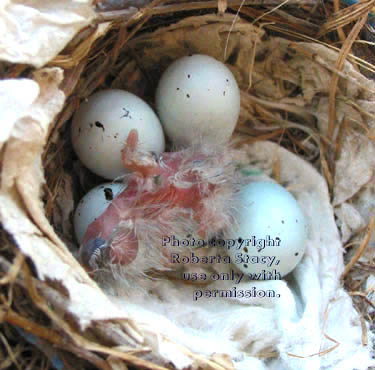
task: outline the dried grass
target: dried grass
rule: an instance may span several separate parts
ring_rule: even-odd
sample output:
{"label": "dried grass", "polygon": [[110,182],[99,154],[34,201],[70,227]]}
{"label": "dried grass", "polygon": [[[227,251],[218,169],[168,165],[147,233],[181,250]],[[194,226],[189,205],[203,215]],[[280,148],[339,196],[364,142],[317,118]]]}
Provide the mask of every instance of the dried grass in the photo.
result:
{"label": "dried grass", "polygon": [[[349,79],[342,71],[344,61],[349,59],[361,69],[375,74],[375,67],[371,62],[351,54],[354,42],[358,42],[369,12],[375,4],[375,0],[366,1],[341,9],[338,1],[322,6],[322,2],[293,0],[205,1],[170,1],[156,0],[144,7],[100,11],[96,26],[82,31],[50,65],[65,68],[65,77],[61,88],[69,98],[66,105],[53,126],[43,158],[47,181],[45,192],[45,207],[47,216],[53,224],[58,225],[58,213],[56,209],[56,200],[65,186],[65,192],[71,192],[76,200],[99,180],[86,172],[80,178],[71,164],[71,157],[66,155],[72,152],[65,125],[79,105],[80,100],[89,96],[97,88],[111,87],[116,81],[116,77],[126,79],[126,89],[141,95],[151,94],[144,86],[144,80],[151,86],[155,85],[153,78],[147,71],[129,67],[136,56],[122,53],[127,44],[135,35],[174,23],[187,16],[218,12],[222,14],[229,12],[264,28],[268,33],[291,39],[290,50],[304,55],[333,72],[329,94],[330,106],[328,136],[322,137],[314,126],[314,117],[303,107],[299,108],[286,102],[281,103],[254,96],[243,90],[241,98],[242,106],[252,118],[253,126],[242,124],[237,127],[237,132],[242,134],[242,142],[254,142],[260,140],[273,140],[308,160],[318,167],[327,180],[330,190],[334,184],[334,161],[340,151],[342,138],[348,121],[342,124],[338,133],[334,135],[337,124],[336,115],[336,95],[339,78]],[[53,369],[52,361],[62,361],[68,369],[78,368],[125,369],[130,366],[148,369],[166,369],[138,355],[148,353],[148,348],[125,348],[117,347],[120,325],[128,325],[127,332],[133,332],[133,337],[128,342],[137,342],[137,331],[128,323],[113,323],[112,331],[98,325],[95,331],[80,333],[73,320],[64,315],[64,292],[57,286],[41,282],[34,277],[32,263],[17,252],[10,235],[0,231],[0,323],[2,330],[0,334],[0,369],[15,367],[19,369]],[[364,320],[372,321],[374,317],[367,314],[367,306],[374,306],[367,298],[360,284],[374,271],[375,261],[367,263],[359,262],[375,226],[373,218],[366,236],[347,265],[342,277],[346,288],[350,292],[361,316],[364,329]],[[312,41],[320,43],[340,52],[336,65],[330,65],[318,55],[314,54],[292,41]],[[185,350],[202,368],[219,370],[232,368],[231,361],[220,357],[207,359]],[[24,65],[4,64],[3,76],[12,78],[30,75],[31,68]],[[74,241],[65,234],[64,241],[74,250]],[[369,138],[374,141],[374,130],[364,126]],[[367,54],[373,56],[372,45],[363,44]],[[279,176],[280,169],[276,164],[273,170],[276,180]],[[361,276],[360,281],[351,279],[352,271]],[[334,344],[331,350],[340,344],[326,335]],[[342,44],[339,50],[336,45],[339,38]],[[367,342],[365,328],[363,342]],[[277,355],[271,353],[264,356],[271,357]],[[73,178],[75,186],[68,182]],[[65,230],[58,230],[62,236]],[[249,89],[253,85],[250,78]],[[52,307],[49,298],[54,302]],[[355,21],[354,27],[348,32]]]}

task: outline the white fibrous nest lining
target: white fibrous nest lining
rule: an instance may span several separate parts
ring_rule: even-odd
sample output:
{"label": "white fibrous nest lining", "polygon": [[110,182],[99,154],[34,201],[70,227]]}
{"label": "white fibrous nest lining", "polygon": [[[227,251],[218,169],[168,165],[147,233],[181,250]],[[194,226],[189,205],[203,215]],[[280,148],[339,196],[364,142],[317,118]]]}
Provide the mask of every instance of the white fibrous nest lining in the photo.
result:
{"label": "white fibrous nest lining", "polygon": [[[335,173],[329,184],[317,169],[325,161],[318,161],[321,141],[328,131],[329,87],[338,53],[319,44],[290,41],[267,35],[264,30],[231,15],[206,15],[187,18],[171,26],[138,36],[127,43],[124,53],[131,56],[111,83],[111,87],[137,90],[137,84],[129,76],[136,78],[144,73],[156,81],[164,69],[176,58],[193,53],[207,54],[227,63],[237,80],[241,90],[241,113],[235,138],[242,142],[253,132],[266,134],[283,129],[281,144],[288,129],[300,137],[305,149],[298,155],[273,142],[252,139],[242,147],[246,154],[245,162],[263,174],[254,176],[254,181],[273,178],[287,188],[298,200],[308,223],[309,235],[305,257],[287,280],[234,282],[220,281],[201,286],[166,279],[142,280],[132,290],[120,281],[118,286],[103,290],[89,278],[73,256],[71,216],[77,199],[73,199],[74,188],[78,183],[75,167],[59,174],[60,182],[54,195],[52,216],[47,218],[41,197],[45,179],[50,177],[55,158],[51,148],[67,149],[64,140],[69,140],[69,119],[74,110],[67,108],[67,97],[61,89],[65,71],[59,67],[39,68],[31,78],[4,80],[0,82],[0,102],[3,119],[0,137],[2,171],[0,201],[0,220],[20,250],[32,260],[39,280],[49,283],[40,286],[39,293],[54,309],[53,314],[45,302],[38,305],[77,346],[125,360],[140,366],[150,366],[150,361],[162,367],[173,364],[177,369],[196,368],[229,369],[365,369],[372,364],[371,349],[373,335],[356,310],[340,279],[344,269],[344,243],[355,235],[360,241],[366,234],[365,228],[374,212],[374,182],[375,148],[369,134],[374,128],[374,83],[362,76],[348,60],[341,71],[336,95],[337,125],[334,137],[341,136],[340,149],[335,160]],[[281,297],[271,298],[231,298],[222,296],[193,300],[194,290],[231,290],[235,285],[237,290],[275,290]],[[113,347],[97,344],[71,329],[62,318],[67,313],[80,330],[93,333]],[[366,261],[374,253],[375,243],[372,238],[362,258]],[[7,60],[32,62],[34,56],[26,53]],[[34,62],[36,66],[53,57],[44,54]],[[100,38],[107,31],[103,25],[96,37]],[[53,129],[56,122],[60,122],[60,130]],[[332,187],[333,200],[331,200],[328,185]],[[363,342],[364,334],[368,342],[367,347]],[[223,265],[221,273],[230,268]]]}

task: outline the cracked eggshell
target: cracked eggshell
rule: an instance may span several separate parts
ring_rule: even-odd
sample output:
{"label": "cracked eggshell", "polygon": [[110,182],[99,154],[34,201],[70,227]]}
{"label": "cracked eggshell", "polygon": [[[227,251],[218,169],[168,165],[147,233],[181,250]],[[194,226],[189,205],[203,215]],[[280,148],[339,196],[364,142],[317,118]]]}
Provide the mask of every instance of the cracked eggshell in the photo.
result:
{"label": "cracked eggshell", "polygon": [[72,128],[72,142],[74,150],[82,163],[94,173],[107,179],[114,179],[126,173],[121,157],[121,152],[125,144],[127,136],[131,129],[137,129],[139,138],[139,149],[146,151],[163,152],[165,148],[164,134],[159,120],[150,106],[134,94],[118,89],[101,90],[89,97],[88,101],[81,104],[73,119]]}
{"label": "cracked eggshell", "polygon": [[[307,227],[304,216],[295,198],[279,184],[268,182],[254,182],[245,186],[239,193],[241,207],[238,211],[238,226],[233,232],[231,238],[237,240],[235,247],[239,246],[238,239],[243,240],[242,248],[238,249],[232,247],[228,252],[232,261],[238,269],[247,274],[260,274],[264,271],[271,272],[274,279],[276,275],[272,273],[277,272],[283,277],[294,269],[303,257],[307,240]],[[270,257],[275,257],[275,262],[271,267],[261,263],[253,263],[255,258]],[[275,245],[266,245],[267,236],[275,241]],[[262,248],[263,242],[259,240],[265,240],[264,248]],[[256,243],[252,242],[254,235]],[[266,275],[265,279],[271,277]]]}
{"label": "cracked eggshell", "polygon": [[199,54],[180,58],[170,65],[163,74],[159,82],[156,93],[156,108],[166,134],[176,146],[187,146],[202,138],[209,142],[223,143],[229,140],[235,128],[240,112],[240,92],[236,81],[232,73],[224,64],[209,56]]}
{"label": "cracked eggshell", "polygon": [[104,183],[90,190],[79,202],[74,215],[74,229],[77,241],[81,244],[83,238],[89,225],[105,211],[115,197],[117,195],[127,187],[124,183]]}

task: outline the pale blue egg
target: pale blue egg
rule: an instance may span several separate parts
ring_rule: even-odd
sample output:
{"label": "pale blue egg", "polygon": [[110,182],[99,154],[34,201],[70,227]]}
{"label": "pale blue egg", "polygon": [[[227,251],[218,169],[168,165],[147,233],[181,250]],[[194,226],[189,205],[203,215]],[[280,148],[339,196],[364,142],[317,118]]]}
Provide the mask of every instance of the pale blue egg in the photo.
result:
{"label": "pale blue egg", "polygon": [[79,202],[74,215],[74,229],[77,240],[80,244],[88,227],[88,226],[102,214],[112,202],[115,196],[125,189],[126,185],[123,183],[104,183],[90,190]]}
{"label": "pale blue egg", "polygon": [[293,270],[303,257],[307,240],[307,224],[303,213],[296,199],[285,189],[281,185],[270,182],[253,182],[243,188],[239,194],[241,207],[238,211],[238,226],[232,231],[232,238],[237,242],[228,252],[232,261],[238,269],[249,275],[249,279],[279,279]]}
{"label": "pale blue egg", "polygon": [[220,143],[228,142],[238,121],[240,110],[240,91],[234,75],[226,65],[208,55],[196,54],[180,58],[170,65],[163,74],[158,84],[155,98],[157,111],[164,129],[167,135],[176,146],[188,146],[199,140],[203,139],[207,142]]}

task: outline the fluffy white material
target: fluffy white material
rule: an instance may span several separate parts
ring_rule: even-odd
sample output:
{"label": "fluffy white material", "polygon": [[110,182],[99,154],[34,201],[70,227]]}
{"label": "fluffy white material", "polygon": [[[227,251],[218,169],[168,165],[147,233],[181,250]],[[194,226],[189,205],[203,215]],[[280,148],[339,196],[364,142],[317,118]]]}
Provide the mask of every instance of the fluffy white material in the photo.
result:
{"label": "fluffy white material", "polygon": [[[250,164],[254,164],[265,173],[269,173],[274,160],[279,159],[281,167],[281,182],[297,199],[303,211],[309,226],[309,234],[306,253],[302,261],[287,279],[279,281],[242,281],[238,284],[234,281],[216,281],[204,286],[185,284],[181,281],[157,280],[140,280],[137,289],[122,291],[121,285],[107,294],[114,303],[143,325],[145,332],[150,332],[149,341],[153,349],[162,357],[172,362],[179,370],[194,364],[194,357],[179,348],[182,344],[194,352],[209,356],[219,353],[229,354],[236,369],[289,369],[293,370],[336,369],[365,369],[375,362],[370,355],[371,343],[374,339],[369,331],[369,346],[364,346],[361,341],[362,331],[359,316],[354,308],[350,297],[340,284],[340,276],[344,268],[342,247],[325,181],[312,166],[288,151],[272,143],[263,142],[246,147]],[[194,299],[195,290],[233,290],[235,286],[237,291],[249,289],[266,290],[272,289],[281,296],[270,298],[251,297],[247,298],[214,297]],[[221,272],[229,271],[232,266],[221,264],[214,269]],[[264,175],[254,175],[254,181],[266,179]],[[162,333],[156,338],[151,332]]]}

